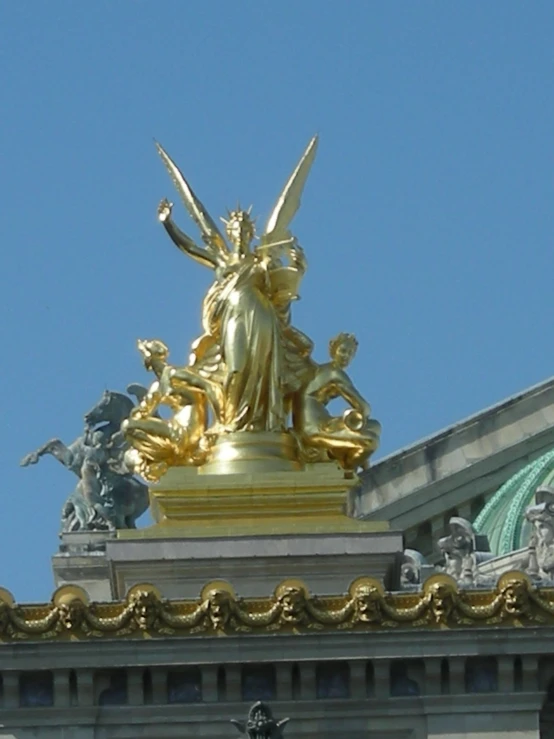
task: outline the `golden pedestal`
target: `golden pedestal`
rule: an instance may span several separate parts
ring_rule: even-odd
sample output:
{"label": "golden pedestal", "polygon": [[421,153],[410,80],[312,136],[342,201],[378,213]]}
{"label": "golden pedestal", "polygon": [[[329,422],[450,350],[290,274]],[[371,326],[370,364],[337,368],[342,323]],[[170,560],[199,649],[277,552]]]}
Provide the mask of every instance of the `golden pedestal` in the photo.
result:
{"label": "golden pedestal", "polygon": [[209,474],[202,468],[172,467],[161,480],[150,488],[151,510],[156,525],[139,531],[118,531],[118,538],[152,538],[167,537],[193,538],[279,534],[304,534],[365,533],[390,530],[387,522],[361,521],[348,517],[345,512],[348,490],[358,483],[357,478],[349,479],[337,465],[332,462],[308,465],[303,470],[234,474]]}
{"label": "golden pedestal", "polygon": [[213,475],[258,474],[278,473],[303,469],[298,459],[298,453],[297,442],[290,433],[263,432],[240,432],[221,435],[216,441],[211,451],[210,460],[198,469],[200,475]]}

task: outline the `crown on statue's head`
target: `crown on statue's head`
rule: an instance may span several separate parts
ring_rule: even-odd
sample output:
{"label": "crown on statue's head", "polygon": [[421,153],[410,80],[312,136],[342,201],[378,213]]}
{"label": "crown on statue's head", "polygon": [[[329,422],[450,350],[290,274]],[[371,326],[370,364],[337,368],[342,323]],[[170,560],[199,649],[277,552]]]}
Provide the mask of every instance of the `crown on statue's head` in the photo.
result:
{"label": "crown on statue's head", "polygon": [[236,209],[231,211],[227,211],[228,218],[220,218],[224,224],[227,235],[231,242],[235,244],[239,242],[250,244],[255,235],[255,223],[251,216],[252,205],[246,211],[241,208],[239,202]]}

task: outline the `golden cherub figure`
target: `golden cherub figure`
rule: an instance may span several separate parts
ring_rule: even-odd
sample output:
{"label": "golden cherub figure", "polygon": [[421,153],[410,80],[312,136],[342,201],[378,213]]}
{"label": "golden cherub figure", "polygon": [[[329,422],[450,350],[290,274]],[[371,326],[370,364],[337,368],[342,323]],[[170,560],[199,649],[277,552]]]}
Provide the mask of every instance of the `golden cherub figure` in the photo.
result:
{"label": "golden cherub figure", "polygon": [[[326,456],[339,462],[345,470],[354,470],[360,467],[366,469],[368,458],[378,446],[381,428],[378,421],[370,419],[371,411],[370,405],[360,394],[345,371],[356,354],[358,343],[354,335],[346,333],[341,333],[329,341],[329,350],[331,361],[321,365],[315,365],[312,377],[296,398],[293,411],[293,424],[305,447],[316,449],[323,453],[322,459]],[[351,406],[341,416],[332,416],[328,411],[326,405],[332,400],[340,397]]]}
{"label": "golden cherub figure", "polygon": [[[133,468],[148,479],[155,479],[165,472],[170,465],[186,462],[193,464],[205,461],[201,443],[206,432],[208,413],[206,394],[192,385],[183,383],[173,386],[169,380],[177,369],[167,363],[169,352],[168,347],[161,340],[138,340],[137,345],[143,357],[145,369],[153,371],[157,379],[153,382],[145,396],[121,427],[133,451],[127,456]],[[175,412],[169,421],[158,416],[158,409],[165,404]]]}

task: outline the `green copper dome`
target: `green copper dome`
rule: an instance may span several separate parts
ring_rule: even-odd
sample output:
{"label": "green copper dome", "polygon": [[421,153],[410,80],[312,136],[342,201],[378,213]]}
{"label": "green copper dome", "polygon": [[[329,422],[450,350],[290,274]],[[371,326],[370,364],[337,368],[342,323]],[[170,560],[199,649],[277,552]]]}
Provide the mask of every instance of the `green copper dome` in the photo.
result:
{"label": "green copper dome", "polygon": [[497,556],[506,554],[526,546],[530,531],[529,526],[523,516],[526,507],[533,503],[536,489],[541,485],[550,485],[554,480],[554,450],[548,452],[526,466],[501,486],[479,514],[473,525],[477,533],[487,535],[492,552]]}

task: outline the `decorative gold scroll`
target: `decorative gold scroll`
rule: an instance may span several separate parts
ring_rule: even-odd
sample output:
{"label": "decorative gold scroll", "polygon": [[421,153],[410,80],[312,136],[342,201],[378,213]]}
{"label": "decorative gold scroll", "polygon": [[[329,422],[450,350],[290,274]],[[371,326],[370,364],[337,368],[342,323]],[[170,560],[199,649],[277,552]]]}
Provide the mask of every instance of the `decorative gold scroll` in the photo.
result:
{"label": "decorative gold scroll", "polygon": [[300,580],[284,580],[270,598],[244,599],[237,597],[232,587],[224,580],[207,583],[197,601],[164,600],[154,586],[147,584],[136,585],[128,593],[124,602],[89,603],[86,593],[78,586],[64,585],[55,592],[49,605],[17,605],[9,591],[0,589],[0,642],[24,640],[80,640],[208,635],[256,634],[273,632],[304,633],[310,630],[381,631],[395,629],[447,629],[496,626],[517,627],[554,625],[554,588],[536,588],[526,574],[513,570],[501,576],[494,590],[460,591],[455,581],[445,574],[431,575],[419,593],[386,593],[378,580],[362,576],[352,583],[346,595],[319,598],[311,595]]}

